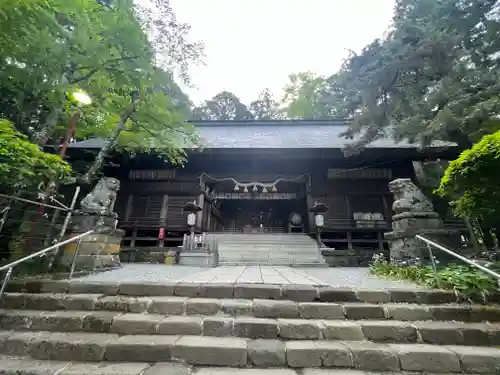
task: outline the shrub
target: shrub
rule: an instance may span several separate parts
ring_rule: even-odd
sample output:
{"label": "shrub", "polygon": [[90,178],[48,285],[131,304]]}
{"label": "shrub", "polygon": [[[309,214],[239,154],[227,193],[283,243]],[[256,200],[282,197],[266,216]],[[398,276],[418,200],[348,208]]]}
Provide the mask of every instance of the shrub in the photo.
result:
{"label": "shrub", "polygon": [[[441,288],[454,291],[458,300],[465,300],[471,302],[486,302],[489,296],[500,292],[498,281],[482,271],[472,267],[460,265],[451,264],[438,268],[437,273]],[[433,270],[431,266],[423,266],[416,264],[409,264],[406,262],[390,262],[386,260],[382,254],[375,254],[370,267],[370,272],[375,275],[398,280],[406,280],[414,282],[418,284],[433,288],[438,288],[438,284]]]}
{"label": "shrub", "polygon": [[485,136],[470,149],[463,151],[457,160],[452,161],[446,170],[439,187],[435,192],[439,195],[450,199],[456,213],[462,216],[473,217],[481,217],[487,220],[496,219],[500,213],[500,172],[500,131],[493,134]]}

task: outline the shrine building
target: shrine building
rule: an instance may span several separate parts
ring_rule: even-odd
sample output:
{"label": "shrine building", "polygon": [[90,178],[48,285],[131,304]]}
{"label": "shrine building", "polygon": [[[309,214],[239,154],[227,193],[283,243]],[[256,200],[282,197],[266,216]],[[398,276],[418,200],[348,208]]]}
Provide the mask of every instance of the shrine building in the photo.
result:
{"label": "shrine building", "polygon": [[[310,211],[315,203],[324,203],[328,209],[324,214],[322,241],[327,247],[352,252],[388,250],[383,234],[390,231],[393,199],[387,184],[395,178],[415,178],[415,165],[424,160],[455,159],[459,152],[458,148],[448,144],[433,145],[424,149],[406,142],[396,143],[389,138],[376,140],[355,155],[345,156],[345,146],[354,141],[340,136],[349,127],[345,120],[274,120],[269,121],[192,121],[200,136],[202,149],[187,150],[187,163],[181,168],[174,168],[152,155],[139,155],[133,158],[126,155],[117,155],[109,159],[103,174],[119,179],[121,183],[115,210],[119,215],[118,227],[127,231],[121,247],[147,250],[178,247],[188,230],[187,215],[183,208],[187,202],[193,202],[203,209],[197,213],[195,227],[197,232],[215,233],[274,234],[300,233],[313,238],[316,232],[314,216]],[[91,159],[104,143],[102,139],[96,138],[70,144],[70,157]]]}

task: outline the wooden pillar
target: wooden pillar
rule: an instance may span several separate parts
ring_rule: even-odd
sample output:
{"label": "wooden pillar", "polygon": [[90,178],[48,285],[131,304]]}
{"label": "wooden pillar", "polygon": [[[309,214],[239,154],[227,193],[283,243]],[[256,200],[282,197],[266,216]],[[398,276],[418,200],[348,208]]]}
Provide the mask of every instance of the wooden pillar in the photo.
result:
{"label": "wooden pillar", "polygon": [[206,225],[207,229],[208,232],[212,231],[211,225],[212,223],[212,219],[211,221],[212,217],[211,210],[211,204],[209,207],[209,212],[207,216],[207,221]]}
{"label": "wooden pillar", "polygon": [[384,250],[384,242],[383,244],[384,239],[383,234],[382,232],[378,232],[377,235],[378,242],[379,246],[379,250],[383,252]]}
{"label": "wooden pillar", "polygon": [[307,182],[305,183],[306,199],[307,207],[308,223],[308,227],[309,233],[315,232],[316,230],[315,226],[314,213],[309,211],[313,206],[314,204],[312,196],[310,191],[311,189]]}
{"label": "wooden pillar", "polygon": [[135,247],[136,237],[137,239],[138,229],[136,228],[133,229],[132,237],[130,245],[131,248],[134,248]]}
{"label": "wooden pillar", "polygon": [[[166,222],[168,210],[168,195],[165,194],[162,199],[162,204],[160,212],[160,228],[166,228]],[[164,243],[165,243],[164,239],[160,239],[158,245],[160,247],[164,247]]]}
{"label": "wooden pillar", "polygon": [[206,211],[202,208],[204,208],[204,183],[203,186],[200,186],[200,193],[197,200],[197,204],[202,210],[197,212],[196,215],[196,223],[195,228],[201,231],[203,230],[202,225],[203,227],[203,212]]}
{"label": "wooden pillar", "polygon": [[382,194],[381,199],[384,212],[385,219],[390,219],[392,215],[392,213],[388,206],[387,198],[385,194]]}
{"label": "wooden pillar", "polygon": [[345,195],[346,212],[349,220],[351,220],[353,219],[351,207],[350,202],[349,196],[347,195]]}
{"label": "wooden pillar", "polygon": [[127,199],[127,203],[124,217],[124,221],[128,221],[132,212],[133,207],[134,195],[130,194],[129,194]]}
{"label": "wooden pillar", "polygon": [[204,232],[209,231],[209,221],[211,213],[211,204],[209,200],[210,199],[205,199],[205,196],[209,196],[209,190],[207,187],[204,194],[204,202],[202,219],[202,231]]}
{"label": "wooden pillar", "polygon": [[[346,193],[344,200],[345,198],[346,212],[350,223],[353,219],[352,213],[349,197]],[[353,250],[352,237],[352,232],[350,229],[347,233],[348,248],[349,250]]]}

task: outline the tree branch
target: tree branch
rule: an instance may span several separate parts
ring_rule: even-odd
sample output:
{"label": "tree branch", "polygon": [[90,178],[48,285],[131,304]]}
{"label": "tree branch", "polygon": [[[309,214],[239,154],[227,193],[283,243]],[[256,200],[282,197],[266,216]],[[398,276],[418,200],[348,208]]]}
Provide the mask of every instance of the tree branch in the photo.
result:
{"label": "tree branch", "polygon": [[[81,77],[72,80],[71,79],[69,83],[74,84],[84,81],[88,79],[93,75],[103,69],[106,70],[111,69],[111,67],[105,65],[110,65],[117,62],[124,61],[132,61],[140,57],[141,56],[134,56],[132,57],[124,57],[105,61],[101,66],[91,69],[88,73]],[[82,67],[75,69],[75,71],[79,70],[90,69],[90,67]]]}

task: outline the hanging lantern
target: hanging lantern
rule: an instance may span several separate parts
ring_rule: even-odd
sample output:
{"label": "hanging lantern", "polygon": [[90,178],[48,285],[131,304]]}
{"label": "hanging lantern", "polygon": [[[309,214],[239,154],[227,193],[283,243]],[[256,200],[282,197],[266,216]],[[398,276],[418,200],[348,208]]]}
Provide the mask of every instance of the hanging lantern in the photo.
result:
{"label": "hanging lantern", "polygon": [[255,184],[252,190],[254,192],[258,192],[257,184],[256,186]]}
{"label": "hanging lantern", "polygon": [[262,192],[263,193],[268,193],[268,191],[266,187],[264,185]]}
{"label": "hanging lantern", "polygon": [[277,188],[276,185],[273,184],[272,188],[272,192],[275,192],[273,193],[277,192]]}
{"label": "hanging lantern", "polygon": [[248,189],[247,186],[245,186],[243,191],[246,193],[248,193]]}
{"label": "hanging lantern", "polygon": [[239,186],[237,183],[234,188],[234,191],[239,191]]}

